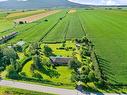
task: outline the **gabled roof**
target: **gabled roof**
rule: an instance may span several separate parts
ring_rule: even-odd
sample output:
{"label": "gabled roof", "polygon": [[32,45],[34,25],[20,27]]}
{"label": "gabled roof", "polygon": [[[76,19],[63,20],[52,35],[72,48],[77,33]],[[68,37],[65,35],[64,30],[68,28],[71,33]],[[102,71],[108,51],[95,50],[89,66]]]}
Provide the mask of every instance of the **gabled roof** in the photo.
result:
{"label": "gabled roof", "polygon": [[72,61],[72,57],[50,57],[50,60],[54,63],[63,64],[67,64],[71,59]]}

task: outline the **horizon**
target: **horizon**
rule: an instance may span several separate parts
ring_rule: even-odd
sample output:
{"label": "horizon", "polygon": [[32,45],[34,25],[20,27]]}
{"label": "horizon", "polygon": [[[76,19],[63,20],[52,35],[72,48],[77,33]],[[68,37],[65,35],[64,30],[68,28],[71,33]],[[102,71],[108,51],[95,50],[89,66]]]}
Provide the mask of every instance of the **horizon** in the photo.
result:
{"label": "horizon", "polygon": [[[94,5],[127,5],[127,0],[66,0],[68,1],[80,4]],[[30,0],[16,0],[22,2],[28,1]],[[3,2],[8,1],[10,0],[0,0],[0,2]]]}
{"label": "horizon", "polygon": [[77,3],[81,4],[85,4],[96,5],[127,5],[127,0],[68,0],[68,1]]}

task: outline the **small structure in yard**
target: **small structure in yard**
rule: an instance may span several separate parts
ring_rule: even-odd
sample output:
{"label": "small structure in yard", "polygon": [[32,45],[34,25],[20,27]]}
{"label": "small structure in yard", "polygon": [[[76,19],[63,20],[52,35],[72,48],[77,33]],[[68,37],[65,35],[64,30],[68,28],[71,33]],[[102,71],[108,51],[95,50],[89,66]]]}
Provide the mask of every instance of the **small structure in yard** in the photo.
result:
{"label": "small structure in yard", "polygon": [[76,47],[80,47],[81,45],[77,43],[76,42]]}
{"label": "small structure in yard", "polygon": [[53,64],[60,65],[69,64],[67,63],[74,58],[71,57],[50,57],[50,59]]}
{"label": "small structure in yard", "polygon": [[25,43],[25,41],[20,41],[16,43],[16,45],[23,46]]}

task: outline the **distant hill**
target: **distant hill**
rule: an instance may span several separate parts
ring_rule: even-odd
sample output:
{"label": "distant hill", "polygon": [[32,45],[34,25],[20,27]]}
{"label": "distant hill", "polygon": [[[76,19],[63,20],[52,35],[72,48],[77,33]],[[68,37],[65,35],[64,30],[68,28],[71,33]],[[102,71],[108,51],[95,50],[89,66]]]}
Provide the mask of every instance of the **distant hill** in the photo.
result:
{"label": "distant hill", "polygon": [[67,0],[7,0],[9,1],[0,2],[0,8],[3,9],[31,9],[46,8],[52,8],[61,7],[59,8],[66,7],[82,7],[86,5],[83,5],[70,2]]}

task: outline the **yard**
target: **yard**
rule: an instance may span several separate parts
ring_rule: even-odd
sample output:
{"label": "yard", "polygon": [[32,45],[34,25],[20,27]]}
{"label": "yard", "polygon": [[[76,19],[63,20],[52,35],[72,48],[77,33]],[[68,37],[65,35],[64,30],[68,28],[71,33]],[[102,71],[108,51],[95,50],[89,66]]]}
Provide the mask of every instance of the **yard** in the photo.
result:
{"label": "yard", "polygon": [[[46,81],[47,81],[51,82],[47,84],[51,85],[51,83],[56,84],[57,86],[59,85],[64,88],[72,88],[74,87],[74,83],[71,80],[71,74],[72,70],[70,69],[69,69],[68,65],[62,66],[56,66],[54,70],[54,68],[45,66],[43,62],[42,61],[42,66],[41,70],[34,70],[34,73],[38,73],[43,77],[42,79]],[[62,48],[63,43],[53,44],[46,44],[47,45],[53,50],[53,54],[56,56],[68,57],[72,57],[74,55],[72,55],[74,51],[72,50],[74,47],[75,51],[75,52],[79,52],[76,47],[74,42],[70,41],[67,41],[65,44],[64,48],[72,47],[72,49],[70,50],[63,49],[59,49],[61,46]],[[33,60],[32,60],[28,62],[27,62],[24,66],[22,70],[22,72],[24,72],[26,76],[26,77],[36,79],[33,77],[33,73],[31,71],[31,64],[33,64]],[[47,57],[43,55],[40,57],[47,62],[51,62],[50,61],[49,57]],[[42,44],[41,45],[42,51],[43,49],[45,44]],[[77,54],[76,57],[78,56],[78,58],[80,58],[80,54]],[[53,64],[52,62],[51,64]]]}

